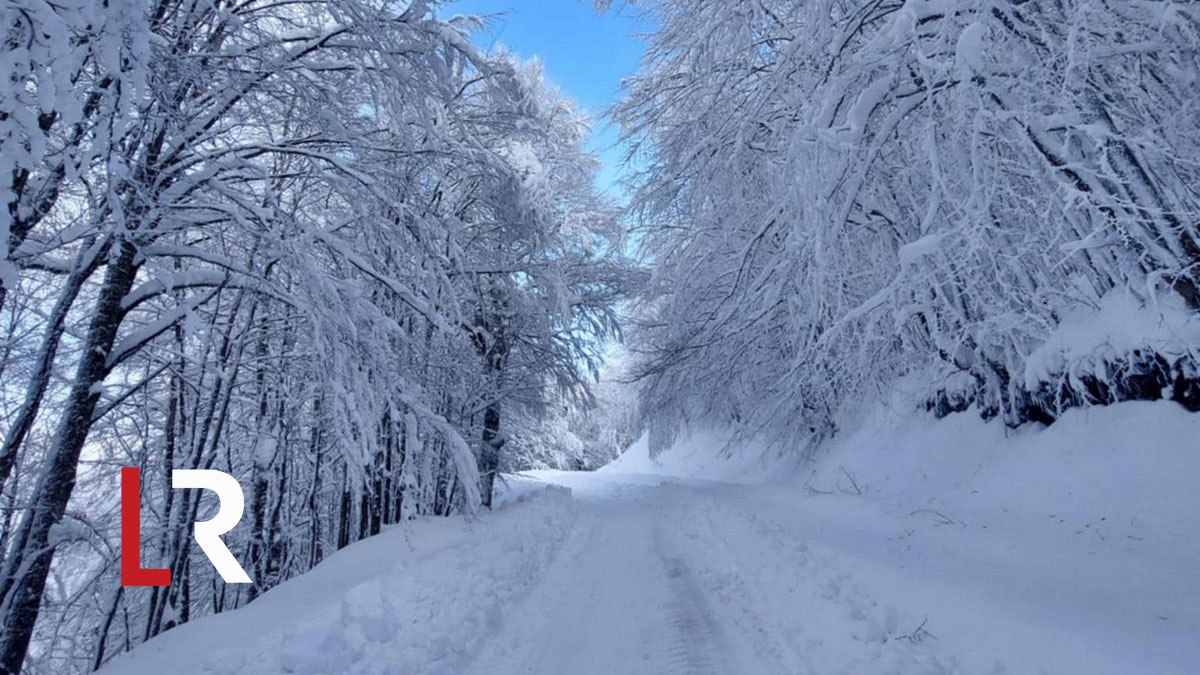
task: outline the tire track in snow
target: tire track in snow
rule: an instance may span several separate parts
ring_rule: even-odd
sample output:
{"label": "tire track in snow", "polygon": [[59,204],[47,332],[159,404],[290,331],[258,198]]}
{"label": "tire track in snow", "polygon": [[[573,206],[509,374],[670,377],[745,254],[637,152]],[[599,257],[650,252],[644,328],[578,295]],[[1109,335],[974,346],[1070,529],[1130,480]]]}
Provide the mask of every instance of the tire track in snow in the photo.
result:
{"label": "tire track in snow", "polygon": [[671,637],[667,647],[670,660],[670,669],[667,675],[721,675],[734,672],[725,661],[725,640],[707,605],[703,591],[684,559],[667,551],[660,525],[655,530],[654,536],[655,548],[661,560],[671,596],[667,609]]}
{"label": "tire track in snow", "polygon": [[[753,582],[754,570],[748,570],[733,561],[734,551],[740,544],[727,532],[714,529],[707,503],[688,487],[668,484],[659,487],[660,511],[658,516],[661,534],[671,542],[672,550],[686,554],[691,563],[687,569],[697,595],[706,599],[706,603],[720,608],[720,615],[711,615],[720,625],[722,663],[728,667],[720,672],[772,675],[810,675],[814,672],[808,659],[795,650],[795,632],[780,632],[772,614],[763,610],[766,605],[760,601],[759,590]],[[789,557],[786,563],[797,573],[803,574],[805,561]]]}
{"label": "tire track in snow", "polygon": [[467,669],[452,675],[615,675],[714,675],[732,672],[714,667],[715,659],[692,649],[693,637],[704,646],[705,626],[693,622],[706,614],[667,574],[667,563],[656,547],[657,518],[650,489],[639,489],[614,502],[582,504],[575,528],[549,568],[534,581],[529,593],[506,610],[495,631]]}

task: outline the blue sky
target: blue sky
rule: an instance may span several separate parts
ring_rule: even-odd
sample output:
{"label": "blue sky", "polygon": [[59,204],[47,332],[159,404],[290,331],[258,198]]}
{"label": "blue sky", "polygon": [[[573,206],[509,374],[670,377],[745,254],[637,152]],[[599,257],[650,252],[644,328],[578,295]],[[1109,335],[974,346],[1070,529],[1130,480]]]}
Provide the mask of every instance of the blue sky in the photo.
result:
{"label": "blue sky", "polygon": [[634,8],[624,7],[618,0],[605,14],[597,13],[589,0],[451,0],[443,9],[443,15],[464,14],[493,15],[488,30],[476,39],[481,45],[503,44],[522,57],[541,57],[548,78],[593,115],[595,124],[590,147],[600,154],[605,166],[599,180],[601,187],[615,196],[620,195],[613,182],[618,178],[622,152],[617,146],[617,131],[602,119],[605,110],[618,99],[620,79],[635,72],[644,47],[635,34],[647,32],[649,24]]}

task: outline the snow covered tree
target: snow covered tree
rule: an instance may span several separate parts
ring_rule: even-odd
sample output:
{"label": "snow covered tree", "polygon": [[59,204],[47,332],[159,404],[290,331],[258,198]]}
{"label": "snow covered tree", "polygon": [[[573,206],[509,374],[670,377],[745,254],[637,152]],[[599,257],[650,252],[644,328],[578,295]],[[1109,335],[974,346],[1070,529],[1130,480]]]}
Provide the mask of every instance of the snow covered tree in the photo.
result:
{"label": "snow covered tree", "polygon": [[[472,19],[442,20],[432,2],[193,0],[47,3],[21,0],[2,7],[7,80],[0,87],[0,198],[4,203],[0,267],[4,386],[0,388],[0,497],[7,505],[0,523],[0,672],[81,672],[96,668],[119,651],[203,613],[234,609],[279,582],[313,567],[329,552],[417,514],[449,514],[489,504],[504,439],[529,417],[521,415],[565,396],[587,401],[600,344],[617,330],[613,308],[631,277],[614,209],[594,189],[595,160],[582,149],[587,120],[530,66],[505,53],[485,54],[471,43]],[[170,489],[171,470],[217,468],[238,478],[247,491],[247,518],[225,539],[256,584],[226,587],[192,545],[189,526],[213,508],[200,492]],[[116,574],[118,466],[142,468],[144,563],[172,570],[170,588],[119,588]]]}
{"label": "snow covered tree", "polygon": [[648,55],[616,115],[647,168],[635,182],[645,253],[658,267],[637,340],[643,352],[644,406],[660,446],[688,419],[714,416],[787,437],[820,438],[834,432],[842,409],[901,376],[922,371],[934,383],[928,403],[942,412],[974,405],[985,415],[1001,415],[1010,424],[1049,422],[1071,405],[1166,395],[1197,408],[1194,343],[1165,354],[1138,347],[1084,372],[1070,367],[1047,380],[1026,372],[1033,354],[1073,312],[1098,307],[1113,293],[1128,295],[1140,306],[1200,308],[1196,295],[1200,210],[1193,157],[1196,151],[1197,12],[1188,4],[1094,0],[1030,3],[1001,0],[838,0],[823,3],[762,0],[646,2],[660,23]]}

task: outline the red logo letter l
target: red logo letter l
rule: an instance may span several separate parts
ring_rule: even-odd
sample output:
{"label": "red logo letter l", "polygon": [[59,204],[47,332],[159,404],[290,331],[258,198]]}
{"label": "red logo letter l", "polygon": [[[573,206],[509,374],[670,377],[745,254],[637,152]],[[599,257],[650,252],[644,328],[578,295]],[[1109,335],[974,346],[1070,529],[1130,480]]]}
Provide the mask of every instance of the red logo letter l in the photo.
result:
{"label": "red logo letter l", "polygon": [[140,558],[141,540],[140,515],[140,468],[124,467],[121,472],[121,586],[171,586],[171,569],[142,569]]}

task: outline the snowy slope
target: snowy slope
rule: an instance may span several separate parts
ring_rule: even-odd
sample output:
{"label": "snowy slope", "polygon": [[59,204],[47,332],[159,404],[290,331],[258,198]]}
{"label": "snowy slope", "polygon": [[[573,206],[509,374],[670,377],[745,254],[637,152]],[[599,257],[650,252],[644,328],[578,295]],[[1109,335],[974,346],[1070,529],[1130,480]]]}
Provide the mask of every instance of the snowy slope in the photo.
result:
{"label": "snowy slope", "polygon": [[1050,428],[1012,431],[968,413],[935,422],[921,416],[883,414],[834,445],[805,483],[823,493],[799,503],[793,494],[760,494],[752,496],[761,512],[774,514],[796,536],[815,540],[834,551],[881,597],[929,615],[929,630],[960,653],[1007,664],[1011,672],[1088,673],[1200,673],[1200,494],[1194,483],[1200,472],[1200,418],[1171,403],[1126,403],[1111,407],[1072,411]]}

